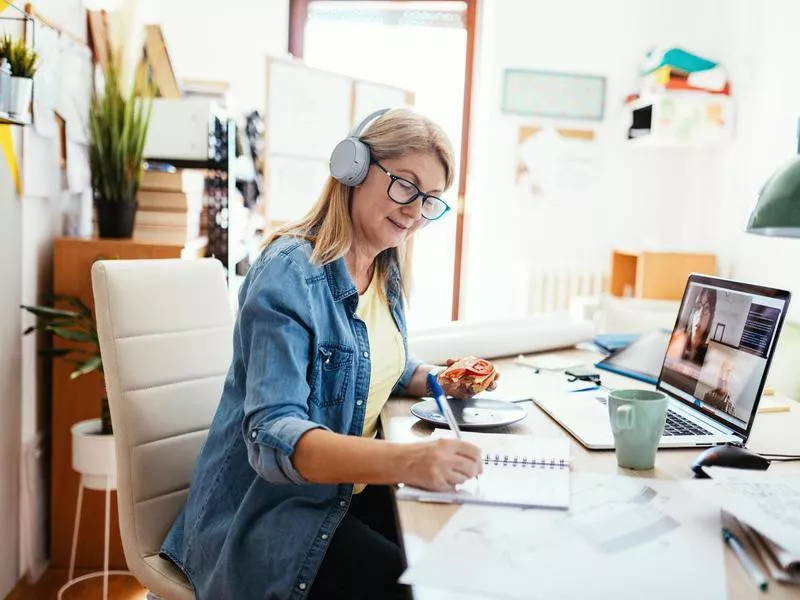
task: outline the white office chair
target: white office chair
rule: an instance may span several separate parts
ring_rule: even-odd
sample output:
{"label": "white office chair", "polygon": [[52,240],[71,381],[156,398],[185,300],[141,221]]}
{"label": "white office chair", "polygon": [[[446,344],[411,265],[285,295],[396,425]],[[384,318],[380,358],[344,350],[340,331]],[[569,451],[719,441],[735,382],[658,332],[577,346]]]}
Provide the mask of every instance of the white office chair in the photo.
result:
{"label": "white office chair", "polygon": [[119,524],[125,557],[130,571],[152,592],[168,600],[194,599],[193,588],[178,569],[158,556],[160,546],[186,498],[196,459],[212,420],[231,359],[233,317],[221,264],[215,259],[190,260],[120,260],[98,261],[91,268],[98,333],[115,440],[118,481]]}

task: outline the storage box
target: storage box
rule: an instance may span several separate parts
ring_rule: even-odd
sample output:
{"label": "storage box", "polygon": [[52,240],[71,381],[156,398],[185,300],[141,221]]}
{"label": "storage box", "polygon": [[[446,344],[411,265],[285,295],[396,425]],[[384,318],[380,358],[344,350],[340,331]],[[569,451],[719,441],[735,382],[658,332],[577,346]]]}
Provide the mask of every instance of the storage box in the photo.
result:
{"label": "storage box", "polygon": [[612,251],[612,260],[609,284],[610,295],[621,297],[633,297],[642,299],[681,300],[689,274],[696,273],[717,275],[717,257],[712,254],[665,252],[638,252],[616,250]]}

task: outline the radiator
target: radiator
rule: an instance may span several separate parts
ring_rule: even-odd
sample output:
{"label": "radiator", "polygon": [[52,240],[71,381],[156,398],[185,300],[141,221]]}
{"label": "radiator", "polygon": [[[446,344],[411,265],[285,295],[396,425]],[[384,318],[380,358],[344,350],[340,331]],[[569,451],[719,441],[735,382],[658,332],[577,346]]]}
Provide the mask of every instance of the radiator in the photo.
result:
{"label": "radiator", "polygon": [[559,269],[534,271],[530,274],[528,296],[528,310],[530,314],[537,314],[556,311],[569,310],[571,299],[579,297],[599,298],[606,291],[607,283],[607,274],[604,269]]}

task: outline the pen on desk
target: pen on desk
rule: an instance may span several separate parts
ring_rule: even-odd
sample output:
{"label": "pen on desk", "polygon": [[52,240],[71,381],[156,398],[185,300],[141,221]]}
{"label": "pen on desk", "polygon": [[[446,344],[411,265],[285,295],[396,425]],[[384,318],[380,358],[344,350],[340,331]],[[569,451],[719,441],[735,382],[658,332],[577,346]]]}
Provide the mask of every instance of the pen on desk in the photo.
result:
{"label": "pen on desk", "polygon": [[724,539],[730,546],[745,570],[757,586],[762,591],[766,591],[768,587],[768,582],[765,576],[760,569],[747,553],[739,541],[729,529],[723,527],[723,535]]}
{"label": "pen on desk", "polygon": [[597,385],[592,385],[594,386],[590,386],[572,390],[569,390],[570,393],[583,392],[588,391],[592,391],[602,389]]}

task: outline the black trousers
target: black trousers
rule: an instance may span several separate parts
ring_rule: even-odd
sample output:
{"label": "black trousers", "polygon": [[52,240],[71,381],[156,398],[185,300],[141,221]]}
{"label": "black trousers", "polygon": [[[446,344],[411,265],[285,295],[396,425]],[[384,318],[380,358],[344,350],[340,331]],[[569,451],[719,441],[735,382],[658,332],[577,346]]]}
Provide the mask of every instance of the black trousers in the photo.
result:
{"label": "black trousers", "polygon": [[396,583],[406,566],[403,554],[398,542],[399,538],[395,518],[391,492],[388,486],[368,486],[361,494],[354,495],[348,512],[342,520],[333,537],[309,594],[309,600],[365,600],[370,599],[411,600],[409,587]]}

